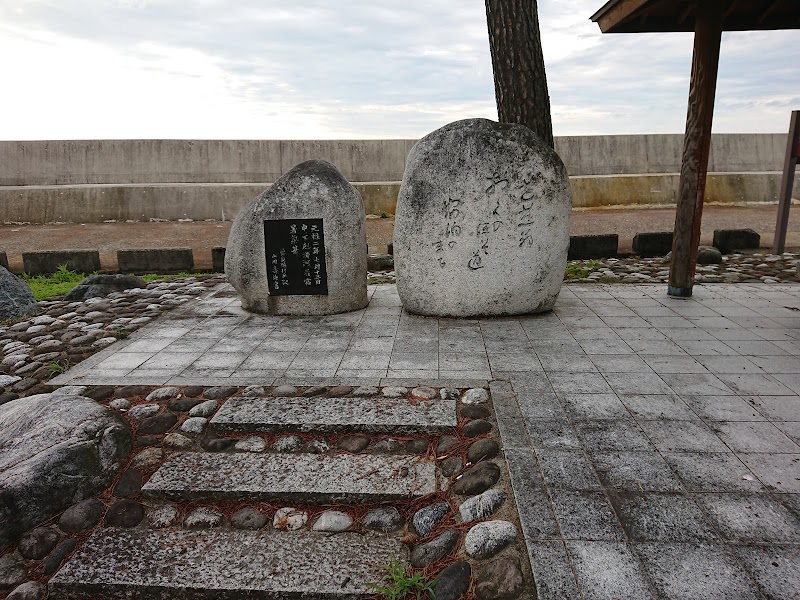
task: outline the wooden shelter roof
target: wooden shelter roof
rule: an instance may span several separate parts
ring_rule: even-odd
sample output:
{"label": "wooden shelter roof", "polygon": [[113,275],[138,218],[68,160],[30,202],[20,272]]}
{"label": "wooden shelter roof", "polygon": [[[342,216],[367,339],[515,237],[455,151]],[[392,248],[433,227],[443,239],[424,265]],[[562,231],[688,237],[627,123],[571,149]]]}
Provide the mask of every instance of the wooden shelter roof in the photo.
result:
{"label": "wooden shelter roof", "polygon": [[[662,32],[690,32],[695,30],[695,12],[698,0],[610,0],[592,16],[591,20],[597,23],[603,33]],[[723,19],[723,31],[777,30],[782,29],[800,29],[800,0],[726,0],[727,5]]]}

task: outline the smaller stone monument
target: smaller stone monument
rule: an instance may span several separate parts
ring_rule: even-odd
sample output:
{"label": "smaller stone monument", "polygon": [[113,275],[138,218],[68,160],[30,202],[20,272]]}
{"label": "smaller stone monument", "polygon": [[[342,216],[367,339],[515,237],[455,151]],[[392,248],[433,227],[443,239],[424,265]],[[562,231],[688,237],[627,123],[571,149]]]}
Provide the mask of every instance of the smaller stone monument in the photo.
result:
{"label": "smaller stone monument", "polygon": [[366,282],[367,272],[367,246],[363,202],[358,192],[332,164],[319,160],[311,160],[298,165],[281,177],[273,186],[242,209],[233,223],[225,254],[225,272],[229,281],[241,296],[243,308],[251,312],[280,315],[320,315],[340,313],[364,308],[368,303]]}
{"label": "smaller stone monument", "polygon": [[398,291],[404,308],[412,313],[434,316],[465,317],[512,315],[547,311],[553,307],[563,279],[569,244],[569,224],[572,196],[565,166],[553,149],[543,143],[530,129],[521,125],[501,124],[481,118],[453,122],[424,137],[411,149],[400,190],[395,218],[394,255]]}

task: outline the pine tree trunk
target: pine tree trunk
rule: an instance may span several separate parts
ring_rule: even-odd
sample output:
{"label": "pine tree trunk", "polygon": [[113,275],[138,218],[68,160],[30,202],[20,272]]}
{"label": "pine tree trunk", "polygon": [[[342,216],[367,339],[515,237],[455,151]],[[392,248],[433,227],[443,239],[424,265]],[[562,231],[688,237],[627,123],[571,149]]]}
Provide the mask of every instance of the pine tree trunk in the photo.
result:
{"label": "pine tree trunk", "polygon": [[550,104],[541,44],[536,0],[485,0],[490,47],[493,67],[499,122],[522,124],[530,128],[547,144],[554,146],[550,108]]}

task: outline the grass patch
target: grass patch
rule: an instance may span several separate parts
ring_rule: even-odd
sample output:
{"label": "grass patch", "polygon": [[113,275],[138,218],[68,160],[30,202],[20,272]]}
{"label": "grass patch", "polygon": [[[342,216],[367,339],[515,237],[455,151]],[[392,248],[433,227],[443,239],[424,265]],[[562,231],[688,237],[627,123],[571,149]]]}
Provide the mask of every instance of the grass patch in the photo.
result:
{"label": "grass patch", "polygon": [[572,261],[568,262],[565,272],[564,279],[569,280],[581,279],[585,278],[595,270],[600,264],[599,260],[587,260],[585,261]]}
{"label": "grass patch", "polygon": [[24,273],[22,277],[28,284],[31,288],[34,298],[38,301],[50,299],[67,293],[77,285],[86,275],[78,273],[67,269],[66,265],[61,265],[56,272],[50,275],[46,275],[30,276]]}
{"label": "grass patch", "polygon": [[[64,265],[60,265],[55,273],[48,275],[31,276],[23,273],[22,277],[31,288],[34,297],[37,301],[48,300],[61,296],[69,292],[81,281],[89,275],[73,272]],[[154,274],[148,274],[140,276],[146,283],[162,280],[170,280],[180,278],[202,276],[211,276],[211,273],[182,273],[168,275]]]}
{"label": "grass patch", "polygon": [[387,600],[415,599],[420,600],[426,598],[435,599],[435,594],[433,588],[437,580],[427,580],[421,572],[411,573],[410,566],[401,564],[398,560],[393,558],[389,564],[380,566],[386,572],[380,582],[369,584],[370,588],[379,595]]}
{"label": "grass patch", "polygon": [[50,373],[51,377],[59,375],[67,371],[72,366],[69,358],[63,360],[51,362],[48,366]]}

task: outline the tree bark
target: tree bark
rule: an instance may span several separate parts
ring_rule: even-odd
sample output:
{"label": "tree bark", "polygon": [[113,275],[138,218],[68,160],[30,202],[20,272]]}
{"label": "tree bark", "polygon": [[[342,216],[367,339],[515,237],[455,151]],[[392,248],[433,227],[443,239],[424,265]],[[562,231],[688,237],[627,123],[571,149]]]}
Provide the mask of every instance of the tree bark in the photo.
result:
{"label": "tree bark", "polygon": [[550,108],[550,103],[541,43],[536,0],[485,0],[489,39],[493,68],[499,122],[523,124],[532,130],[548,145],[554,146]]}

